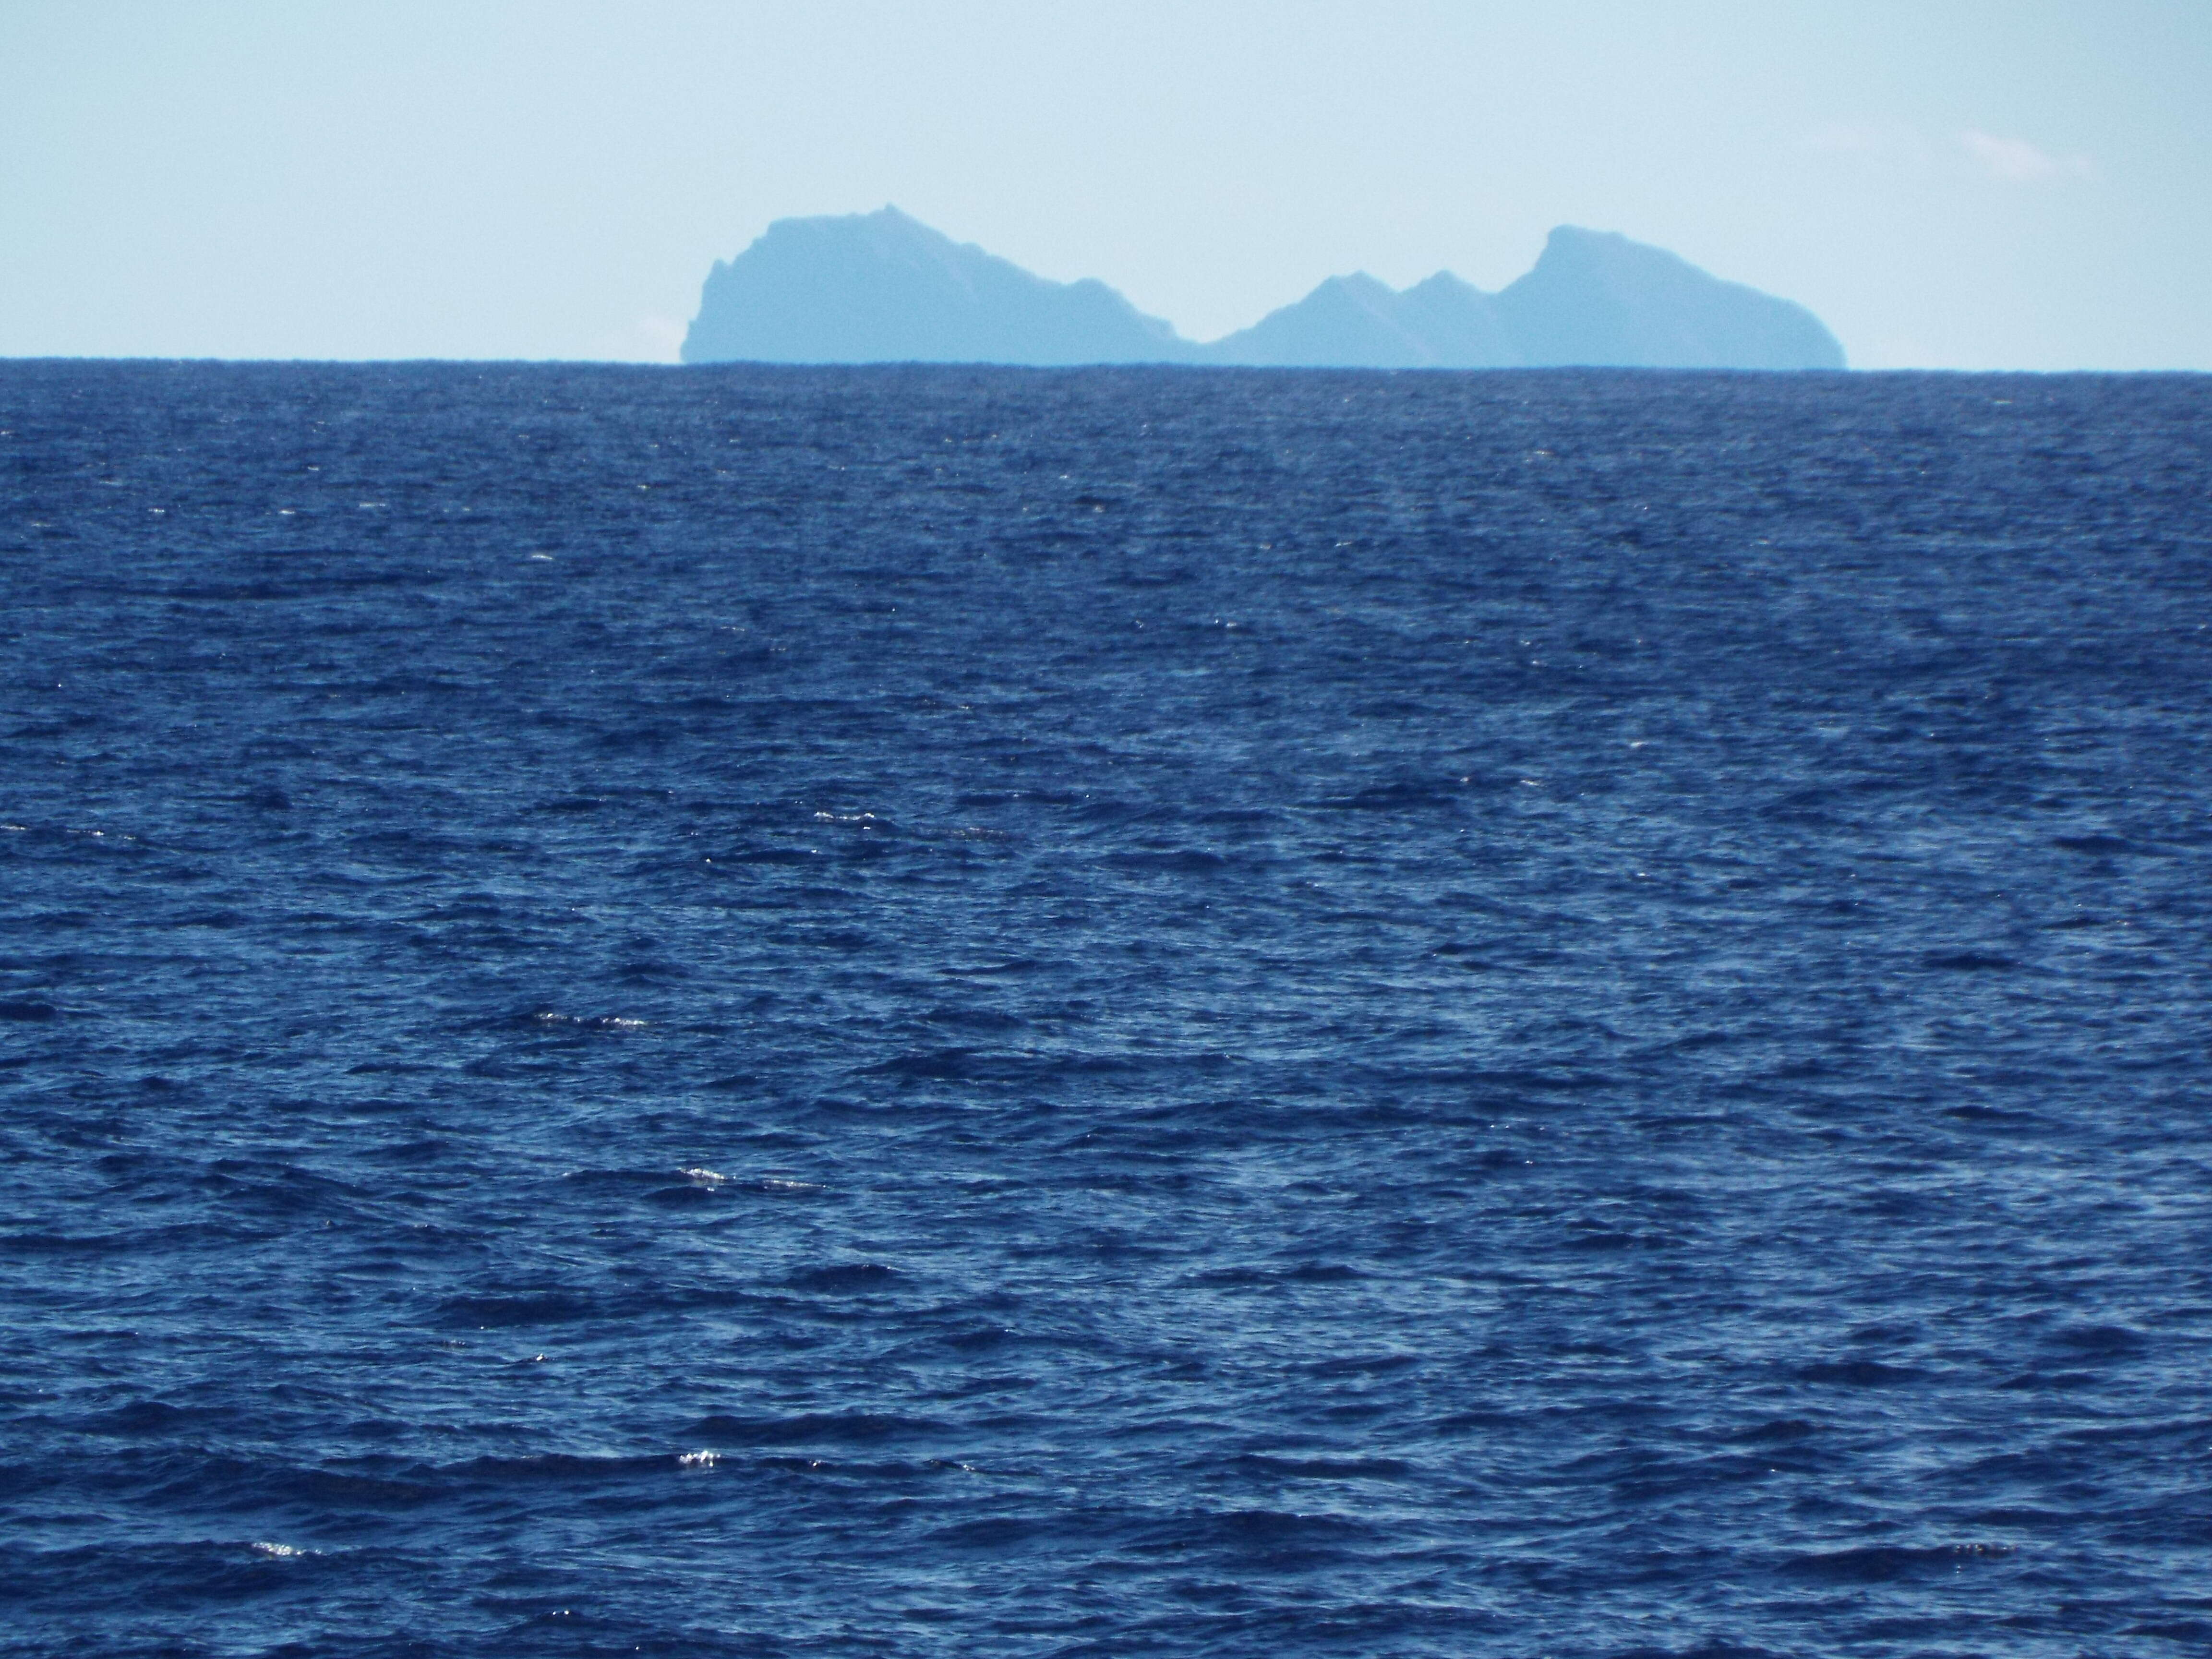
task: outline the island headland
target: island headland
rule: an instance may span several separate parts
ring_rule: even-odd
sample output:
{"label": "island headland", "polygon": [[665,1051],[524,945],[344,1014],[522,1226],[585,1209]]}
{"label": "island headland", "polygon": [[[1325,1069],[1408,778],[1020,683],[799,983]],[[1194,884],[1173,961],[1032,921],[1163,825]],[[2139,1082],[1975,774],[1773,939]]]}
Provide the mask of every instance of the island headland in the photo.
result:
{"label": "island headland", "polygon": [[1615,234],[1565,226],[1554,229],[1533,269],[1498,292],[1487,294],[1445,270],[1400,291],[1363,272],[1327,279],[1303,299],[1215,342],[1191,342],[1101,281],[1051,282],[971,244],[960,244],[889,206],[872,214],[778,220],[737,258],[714,265],[679,355],[687,364],[739,361],[817,364],[902,362],[1056,366],[1118,363],[1178,363],[1291,367],[1488,368],[1577,366],[1791,370],[1844,368],[1845,354],[1833,335],[1803,306],[1713,276],[1668,252]]}

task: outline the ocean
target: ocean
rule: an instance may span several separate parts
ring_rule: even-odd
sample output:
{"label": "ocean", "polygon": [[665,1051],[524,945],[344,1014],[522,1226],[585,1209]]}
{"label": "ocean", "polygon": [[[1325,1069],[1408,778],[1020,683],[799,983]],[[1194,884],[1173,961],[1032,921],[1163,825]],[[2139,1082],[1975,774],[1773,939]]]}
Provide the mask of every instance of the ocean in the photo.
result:
{"label": "ocean", "polygon": [[2196,1656],[2212,1629],[2212,378],[14,363],[0,380],[0,1655],[284,1656]]}

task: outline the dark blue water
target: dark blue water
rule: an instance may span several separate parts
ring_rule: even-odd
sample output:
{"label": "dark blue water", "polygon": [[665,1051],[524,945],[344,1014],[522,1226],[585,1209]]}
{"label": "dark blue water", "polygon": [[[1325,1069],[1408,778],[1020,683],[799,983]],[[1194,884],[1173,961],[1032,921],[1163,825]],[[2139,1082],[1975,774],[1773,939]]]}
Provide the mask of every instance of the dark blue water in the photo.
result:
{"label": "dark blue water", "polygon": [[104,365],[0,366],[0,1652],[211,1655],[2196,1655],[2212,1626],[2212,380]]}

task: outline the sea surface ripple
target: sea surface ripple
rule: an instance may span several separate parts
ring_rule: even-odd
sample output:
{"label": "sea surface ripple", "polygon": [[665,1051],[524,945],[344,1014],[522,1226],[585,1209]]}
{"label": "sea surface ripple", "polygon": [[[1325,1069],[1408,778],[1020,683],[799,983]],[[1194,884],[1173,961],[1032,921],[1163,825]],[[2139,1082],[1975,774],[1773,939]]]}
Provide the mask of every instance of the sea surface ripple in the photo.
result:
{"label": "sea surface ripple", "polygon": [[11,363],[0,374],[0,1655],[2191,1656],[2212,1649],[2212,380],[2203,379]]}

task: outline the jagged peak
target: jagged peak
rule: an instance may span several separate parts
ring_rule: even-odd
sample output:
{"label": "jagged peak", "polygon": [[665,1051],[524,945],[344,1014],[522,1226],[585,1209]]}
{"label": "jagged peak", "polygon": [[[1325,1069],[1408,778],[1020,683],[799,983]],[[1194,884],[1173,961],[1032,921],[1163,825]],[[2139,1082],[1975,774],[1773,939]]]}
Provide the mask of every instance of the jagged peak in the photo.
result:
{"label": "jagged peak", "polygon": [[1402,291],[1402,296],[1432,295],[1484,295],[1486,292],[1447,270],[1440,270]]}
{"label": "jagged peak", "polygon": [[1338,290],[1365,301],[1386,300],[1395,296],[1395,292],[1386,283],[1363,270],[1328,278],[1320,287]]}
{"label": "jagged peak", "polygon": [[1595,266],[1626,266],[1688,274],[1718,281],[1689,261],[1668,249],[1637,240],[1620,232],[1600,231],[1564,224],[1551,230],[1534,268],[1520,280],[1525,282],[1538,271]]}

